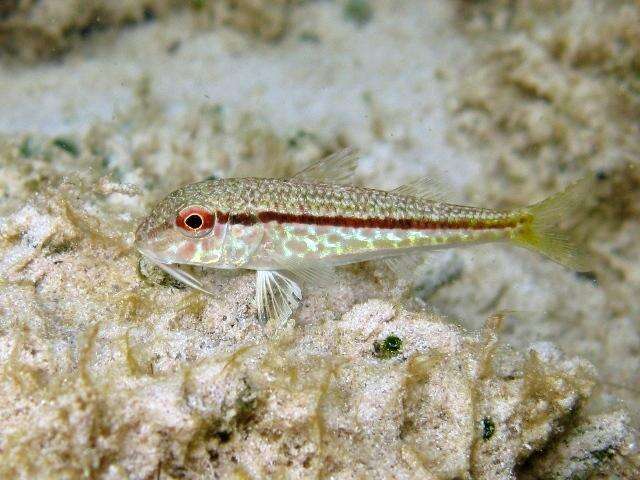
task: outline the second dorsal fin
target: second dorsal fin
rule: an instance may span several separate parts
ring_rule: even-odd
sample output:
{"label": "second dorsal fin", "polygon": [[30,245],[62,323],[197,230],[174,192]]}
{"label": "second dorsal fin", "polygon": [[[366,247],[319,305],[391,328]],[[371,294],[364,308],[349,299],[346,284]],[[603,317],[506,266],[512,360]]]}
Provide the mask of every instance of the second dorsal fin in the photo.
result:
{"label": "second dorsal fin", "polygon": [[316,162],[307,167],[293,176],[291,180],[300,182],[317,183],[347,184],[351,183],[359,160],[359,153],[354,149],[350,147],[339,151]]}
{"label": "second dorsal fin", "polygon": [[393,193],[404,196],[418,197],[430,200],[439,201],[447,201],[448,189],[432,178],[428,177],[423,177],[416,180],[400,186],[392,190]]}

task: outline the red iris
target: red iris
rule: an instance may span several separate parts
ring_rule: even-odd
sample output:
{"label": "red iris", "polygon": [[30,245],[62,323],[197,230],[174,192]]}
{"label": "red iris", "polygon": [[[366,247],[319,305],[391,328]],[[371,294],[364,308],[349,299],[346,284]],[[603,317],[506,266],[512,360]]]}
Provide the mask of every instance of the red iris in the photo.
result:
{"label": "red iris", "polygon": [[212,212],[201,206],[190,206],[181,210],[176,217],[176,226],[182,230],[186,234],[194,236],[201,236],[210,232],[213,227],[215,222],[215,218]]}

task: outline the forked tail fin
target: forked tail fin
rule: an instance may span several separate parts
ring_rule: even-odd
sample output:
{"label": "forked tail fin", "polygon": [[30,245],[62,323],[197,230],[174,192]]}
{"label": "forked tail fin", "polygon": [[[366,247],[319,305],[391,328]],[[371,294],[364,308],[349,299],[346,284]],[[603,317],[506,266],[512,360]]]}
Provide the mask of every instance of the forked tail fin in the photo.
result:
{"label": "forked tail fin", "polygon": [[522,211],[531,215],[531,220],[518,231],[513,239],[517,244],[539,252],[553,260],[571,269],[578,271],[589,271],[591,268],[589,255],[577,241],[571,231],[580,215],[586,211],[593,182],[590,177],[585,177],[564,190],[548,198],[541,202],[530,206]]}

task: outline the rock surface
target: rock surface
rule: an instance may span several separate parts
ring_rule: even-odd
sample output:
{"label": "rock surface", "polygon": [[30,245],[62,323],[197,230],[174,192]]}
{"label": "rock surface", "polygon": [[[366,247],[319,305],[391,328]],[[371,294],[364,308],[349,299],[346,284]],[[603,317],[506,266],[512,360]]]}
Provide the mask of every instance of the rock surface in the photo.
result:
{"label": "rock surface", "polygon": [[[383,300],[371,300],[334,312],[336,319],[297,327],[278,339],[258,323],[252,302],[253,280],[251,274],[228,277],[216,286],[221,296],[212,298],[172,286],[148,287],[137,272],[135,256],[77,231],[76,219],[69,218],[55,198],[23,208],[3,222],[2,235],[15,239],[3,266],[2,306],[3,330],[0,353],[4,365],[0,463],[2,476],[15,478],[71,476],[147,478],[153,475],[229,477],[235,475],[263,478],[286,474],[293,479],[328,475],[335,478],[381,477],[420,478],[509,478],[516,464],[544,445],[560,426],[561,422],[587,398],[593,387],[593,367],[579,359],[567,359],[549,345],[534,346],[523,355],[496,343],[496,319],[491,320],[482,335],[470,335],[427,312],[412,313]],[[335,286],[324,293],[335,305],[354,304],[352,295]],[[402,344],[385,356],[377,355],[375,345],[394,335]],[[373,280],[367,275],[340,273],[365,291]],[[64,252],[51,252],[67,241],[75,245]]]}
{"label": "rock surface", "polygon": [[[51,28],[70,51],[55,64],[11,64],[0,75],[0,131],[0,478],[321,478],[638,478],[637,434],[640,380],[639,199],[637,105],[638,2],[534,1],[307,2],[292,9],[290,2],[209,2],[202,10],[158,8],[156,18],[118,32],[119,19],[109,23],[108,31],[59,36],[67,28],[76,33],[86,26],[64,1],[57,2],[61,22],[42,27],[38,10],[55,2],[10,2],[0,8],[0,40],[14,22],[16,35]],[[529,252],[492,245],[435,255],[417,266],[415,284],[397,278],[384,265],[366,264],[340,269],[330,289],[308,285],[294,327],[278,338],[256,319],[253,275],[248,272],[196,272],[217,295],[202,297],[146,265],[131,248],[134,227],[155,201],[177,186],[211,176],[291,174],[313,160],[345,146],[359,146],[365,154],[356,181],[389,188],[429,172],[451,186],[450,200],[498,207],[533,203],[593,169],[601,183],[580,224],[598,268],[580,277]],[[25,56],[49,43],[36,36],[22,44]],[[135,20],[144,19],[143,3],[135,2]],[[32,10],[30,16],[11,9],[19,4]],[[280,43],[260,43],[256,38],[278,39],[287,30]]]}
{"label": "rock surface", "polygon": [[187,1],[169,0],[9,0],[0,4],[0,52],[24,60],[48,59],[58,57],[67,52],[76,44],[96,33],[126,27],[139,22],[145,22],[164,17],[178,10],[187,8],[191,13],[192,28],[196,29],[218,24],[228,25],[266,40],[276,40],[284,34],[292,4],[291,0],[193,0]]}

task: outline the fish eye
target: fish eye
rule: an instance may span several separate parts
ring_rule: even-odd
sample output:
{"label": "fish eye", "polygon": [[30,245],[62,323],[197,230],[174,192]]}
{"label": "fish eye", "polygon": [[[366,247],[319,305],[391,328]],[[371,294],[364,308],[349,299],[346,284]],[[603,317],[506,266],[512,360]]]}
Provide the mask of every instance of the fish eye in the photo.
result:
{"label": "fish eye", "polygon": [[178,228],[184,235],[192,237],[203,237],[210,233],[214,225],[215,216],[211,211],[201,206],[195,205],[181,209],[176,218],[176,225]]}
{"label": "fish eye", "polygon": [[185,220],[185,225],[194,230],[198,229],[202,226],[203,222],[202,218],[199,214],[195,213],[191,213]]}

